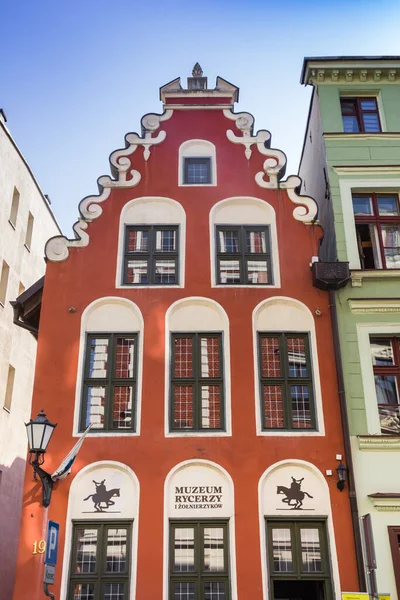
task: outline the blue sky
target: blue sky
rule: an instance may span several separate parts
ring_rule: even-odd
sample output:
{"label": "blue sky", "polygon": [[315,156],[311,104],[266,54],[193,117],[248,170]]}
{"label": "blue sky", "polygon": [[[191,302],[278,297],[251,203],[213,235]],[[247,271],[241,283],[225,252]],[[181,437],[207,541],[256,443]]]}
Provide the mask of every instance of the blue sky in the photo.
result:
{"label": "blue sky", "polygon": [[321,55],[371,55],[400,54],[399,34],[400,6],[399,0],[295,1],[281,2],[266,0],[203,0],[198,3],[181,0],[156,1],[118,0],[0,0],[2,27],[0,39],[0,105],[7,114],[9,128],[31,166],[44,192],[49,194],[55,214],[65,234],[72,236],[71,227],[78,214],[77,205],[84,196],[97,192],[96,180],[100,175],[109,173],[108,157],[111,151],[124,145],[123,138],[128,131],[140,131],[140,116],[151,111],[161,112],[157,88],[180,75],[185,82],[195,62],[199,61],[213,86],[217,74],[240,86],[240,102],[235,109],[250,111],[256,118],[256,128],[271,130],[273,146],[282,149],[288,156],[288,174],[297,172],[311,89],[300,86],[299,80],[303,57]]}

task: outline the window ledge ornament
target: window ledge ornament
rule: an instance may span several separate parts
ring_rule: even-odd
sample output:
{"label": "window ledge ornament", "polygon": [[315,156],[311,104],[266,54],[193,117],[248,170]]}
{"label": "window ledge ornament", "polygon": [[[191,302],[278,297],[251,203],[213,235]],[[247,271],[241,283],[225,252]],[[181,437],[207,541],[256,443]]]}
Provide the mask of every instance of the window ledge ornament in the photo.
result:
{"label": "window ledge ornament", "polygon": [[348,299],[348,304],[350,309],[353,314],[372,313],[400,313],[400,299],[383,299],[377,298],[375,299]]}
{"label": "window ledge ornament", "polygon": [[400,494],[395,492],[391,493],[381,493],[376,493],[368,495],[374,507],[377,511],[382,512],[396,512],[400,511]]}
{"label": "window ledge ornament", "polygon": [[359,435],[358,440],[359,450],[372,451],[400,451],[400,436],[369,435]]}
{"label": "window ledge ornament", "polygon": [[115,151],[110,156],[110,165],[113,178],[107,175],[102,176],[97,180],[99,194],[86,197],[79,203],[80,218],[73,226],[75,239],[69,239],[64,236],[56,236],[49,239],[45,247],[45,255],[48,260],[55,262],[64,261],[69,257],[69,247],[86,247],[89,243],[89,236],[86,232],[89,223],[100,216],[102,212],[101,203],[108,199],[113,188],[133,188],[141,181],[141,174],[136,170],[131,168],[131,161],[128,157],[134,153],[140,144],[144,149],[144,160],[148,161],[151,146],[161,143],[166,137],[166,131],[161,131],[153,138],[152,134],[160,127],[160,123],[172,117],[173,111],[167,110],[161,115],[151,113],[143,116],[141,122],[143,134],[142,138],[136,133],[128,133],[125,137],[126,147]]}
{"label": "window ledge ornament", "polygon": [[363,280],[384,279],[400,279],[400,269],[378,269],[374,270],[352,270],[351,275],[352,287],[362,287],[363,283]]}

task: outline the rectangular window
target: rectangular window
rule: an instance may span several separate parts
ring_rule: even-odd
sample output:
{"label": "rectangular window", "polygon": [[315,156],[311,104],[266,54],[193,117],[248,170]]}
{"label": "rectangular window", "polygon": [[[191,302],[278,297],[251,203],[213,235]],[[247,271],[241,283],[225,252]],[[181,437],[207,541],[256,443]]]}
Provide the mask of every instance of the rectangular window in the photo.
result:
{"label": "rectangular window", "polygon": [[211,184],[211,158],[207,157],[201,157],[197,158],[184,158],[184,184],[200,185],[203,184]]}
{"label": "rectangular window", "polygon": [[370,345],[374,376],[376,394],[381,428],[382,434],[391,434],[400,435],[400,417],[399,394],[400,370],[400,338],[396,337],[389,338],[375,337],[370,337]]}
{"label": "rectangular window", "polygon": [[397,595],[400,597],[400,527],[393,527],[389,526],[388,528],[389,538],[392,556],[393,566],[396,584]]}
{"label": "rectangular window", "polygon": [[222,333],[182,333],[180,334],[172,334],[171,387],[171,406],[170,425],[172,430],[193,430],[197,431],[218,430],[224,430],[224,404],[222,342]]}
{"label": "rectangular window", "polygon": [[267,226],[262,227],[252,226],[217,226],[217,279],[219,284],[234,285],[259,285],[272,283],[272,276],[270,250],[269,230]]}
{"label": "rectangular window", "polygon": [[259,333],[259,358],[261,393],[262,421],[263,430],[285,430],[316,429],[313,396],[313,389],[312,374],[308,335],[304,333]]}
{"label": "rectangular window", "polygon": [[68,600],[95,600],[99,599],[110,600],[129,600],[129,581],[131,545],[131,523],[122,521],[110,522],[88,521],[88,522],[74,522],[73,540],[71,557]]}
{"label": "rectangular window", "polygon": [[273,598],[307,598],[311,600],[330,600],[332,596],[330,568],[325,523],[312,520],[308,521],[304,520],[293,521],[287,520],[277,521],[267,519],[267,538],[271,587]]}
{"label": "rectangular window", "polygon": [[377,99],[374,97],[361,97],[357,98],[341,98],[341,108],[344,133],[374,133],[381,132],[381,127],[377,103]]}
{"label": "rectangular window", "polygon": [[6,388],[6,392],[4,402],[4,408],[9,412],[11,408],[13,392],[15,375],[15,368],[11,365],[9,365],[8,372]]}
{"label": "rectangular window", "polygon": [[179,254],[178,243],[179,231],[177,226],[155,226],[127,226],[125,234],[125,258],[123,283],[130,285],[175,285],[179,283],[178,270],[178,258]]}
{"label": "rectangular window", "polygon": [[360,262],[362,269],[391,269],[400,268],[400,211],[399,198],[397,194],[382,194],[378,193],[364,194],[353,193],[352,198]]}
{"label": "rectangular window", "polygon": [[170,523],[170,592],[169,596],[170,600],[229,600],[230,596],[228,541],[228,521],[175,521]]}
{"label": "rectangular window", "polygon": [[25,244],[26,248],[30,250],[31,246],[33,229],[34,222],[34,218],[32,214],[29,211],[26,234],[25,239]]}
{"label": "rectangular window", "polygon": [[80,429],[84,430],[90,423],[94,424],[92,430],[111,431],[135,431],[135,412],[137,379],[137,334],[125,334],[121,333],[109,334],[99,334],[87,334],[83,394]]}
{"label": "rectangular window", "polygon": [[17,222],[17,218],[19,206],[20,195],[18,190],[14,187],[12,202],[10,213],[9,221],[11,225],[15,228]]}
{"label": "rectangular window", "polygon": [[5,305],[9,275],[9,267],[7,263],[3,260],[2,264],[2,268],[0,278],[0,304],[4,307]]}

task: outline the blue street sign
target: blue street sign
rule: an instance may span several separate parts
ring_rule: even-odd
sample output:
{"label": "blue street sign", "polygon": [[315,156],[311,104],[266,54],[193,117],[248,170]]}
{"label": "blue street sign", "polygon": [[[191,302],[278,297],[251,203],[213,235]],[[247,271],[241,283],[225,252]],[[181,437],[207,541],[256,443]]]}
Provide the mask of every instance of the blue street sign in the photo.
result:
{"label": "blue street sign", "polygon": [[58,543],[59,529],[59,524],[50,520],[48,523],[48,528],[46,546],[45,560],[45,564],[55,566],[57,562]]}

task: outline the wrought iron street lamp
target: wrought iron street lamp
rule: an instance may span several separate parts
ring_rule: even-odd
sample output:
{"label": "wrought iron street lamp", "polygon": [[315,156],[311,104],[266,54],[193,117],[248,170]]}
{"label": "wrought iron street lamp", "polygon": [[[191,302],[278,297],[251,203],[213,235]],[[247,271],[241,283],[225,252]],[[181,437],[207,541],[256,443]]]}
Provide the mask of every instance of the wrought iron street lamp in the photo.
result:
{"label": "wrought iron street lamp", "polygon": [[44,462],[44,455],[54,430],[57,425],[50,422],[42,409],[36,418],[26,423],[29,448],[29,462],[32,466],[34,471],[34,479],[38,474],[42,483],[42,503],[44,507],[48,507],[50,503],[52,491],[54,483],[50,474],[40,467]]}
{"label": "wrought iron street lamp", "polygon": [[340,462],[336,470],[338,478],[337,487],[340,491],[343,491],[347,477],[348,470],[346,466],[340,461]]}

